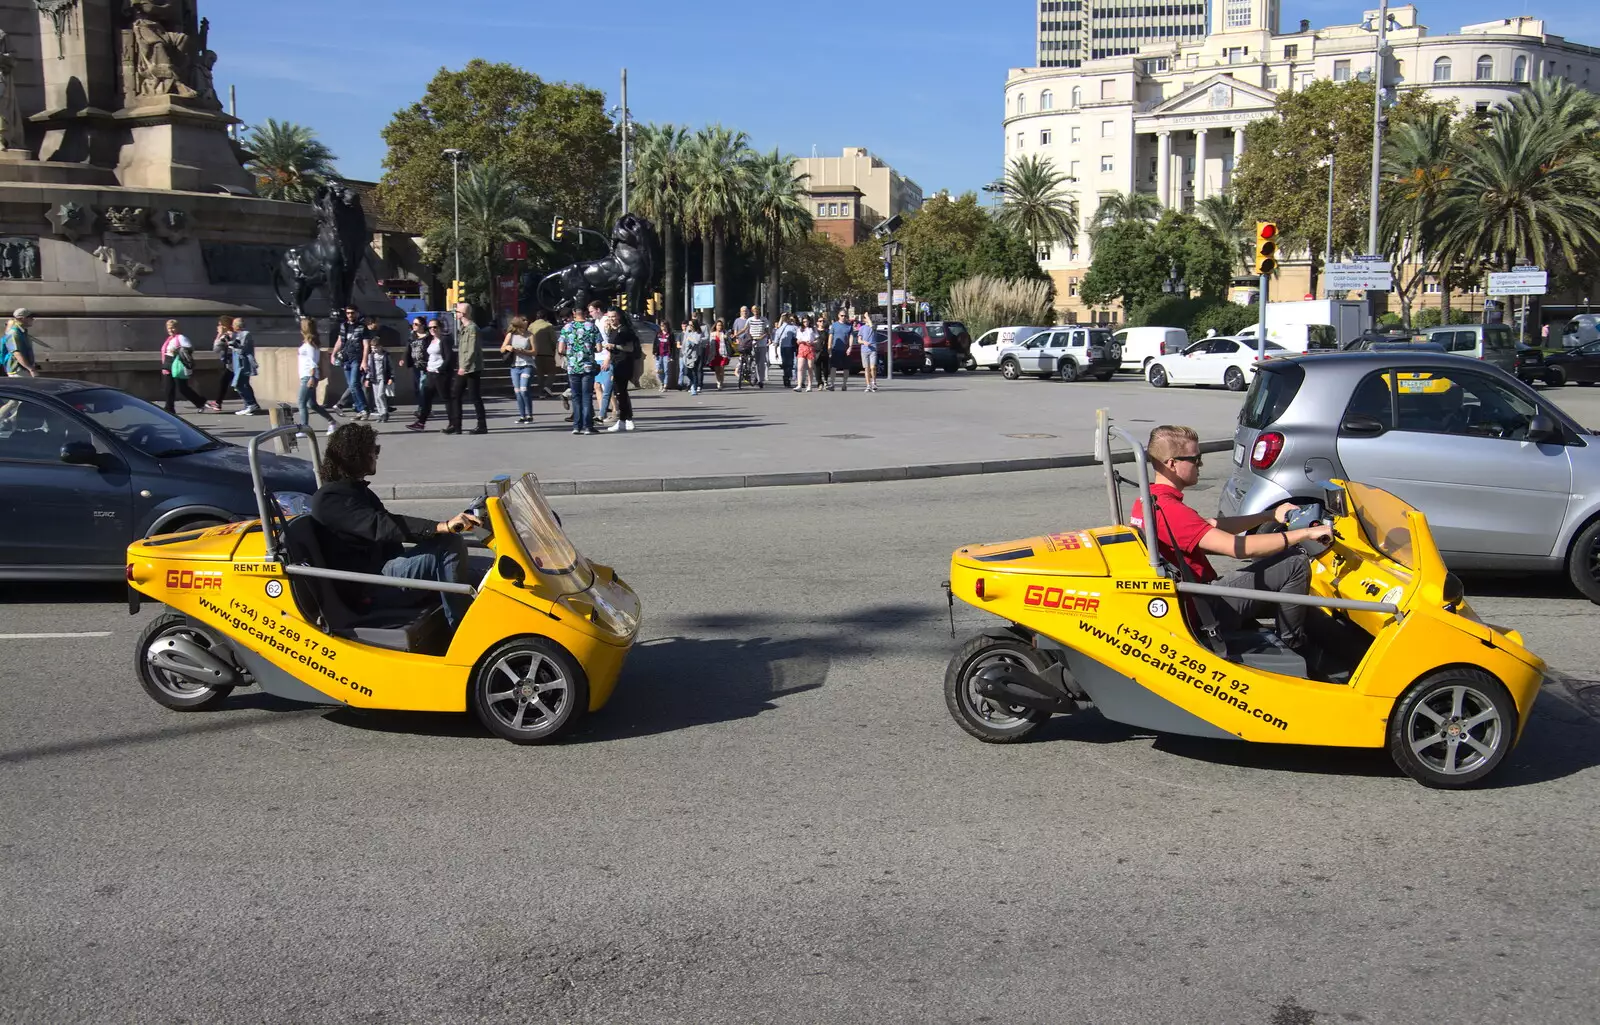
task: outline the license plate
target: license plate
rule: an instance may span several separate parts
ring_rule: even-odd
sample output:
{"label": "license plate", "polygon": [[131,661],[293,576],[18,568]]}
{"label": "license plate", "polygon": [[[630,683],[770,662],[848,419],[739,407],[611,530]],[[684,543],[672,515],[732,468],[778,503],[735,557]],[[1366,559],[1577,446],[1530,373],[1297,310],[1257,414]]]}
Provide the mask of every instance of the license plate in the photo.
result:
{"label": "license plate", "polygon": [[1242,465],[1244,457],[1244,448],[1239,442],[1235,442],[1232,451],[1232,460],[1235,466]]}

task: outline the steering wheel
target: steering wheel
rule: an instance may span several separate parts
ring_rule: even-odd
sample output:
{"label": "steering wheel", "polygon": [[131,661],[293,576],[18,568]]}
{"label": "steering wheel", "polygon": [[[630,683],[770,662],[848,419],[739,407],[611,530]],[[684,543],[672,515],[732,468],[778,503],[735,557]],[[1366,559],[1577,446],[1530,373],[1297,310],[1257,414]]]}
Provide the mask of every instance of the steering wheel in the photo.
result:
{"label": "steering wheel", "polygon": [[468,534],[474,537],[481,537],[485,542],[493,536],[492,526],[488,517],[485,502],[480,500],[463,510],[463,514],[472,516],[482,523],[480,527],[469,530],[465,528],[454,532]]}
{"label": "steering wheel", "polygon": [[[1299,506],[1289,517],[1285,525],[1285,530],[1293,530],[1309,528],[1325,523],[1324,510],[1320,501]],[[1310,558],[1317,558],[1330,547],[1331,543],[1308,539],[1301,542],[1300,546]]]}

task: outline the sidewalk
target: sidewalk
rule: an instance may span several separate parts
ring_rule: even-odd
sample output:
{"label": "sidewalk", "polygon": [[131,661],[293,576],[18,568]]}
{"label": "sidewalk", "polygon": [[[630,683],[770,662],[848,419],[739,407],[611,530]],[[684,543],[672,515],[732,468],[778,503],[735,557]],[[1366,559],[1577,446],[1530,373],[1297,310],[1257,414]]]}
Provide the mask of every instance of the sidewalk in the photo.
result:
{"label": "sidewalk", "polygon": [[[792,393],[776,378],[764,389],[713,388],[694,398],[683,392],[635,392],[636,432],[573,437],[558,400],[537,402],[534,425],[516,425],[516,406],[509,400],[489,401],[489,436],[442,436],[443,420],[430,421],[426,434],[405,431],[414,410],[408,405],[387,424],[372,424],[383,436],[384,449],[374,487],[383,499],[474,497],[494,475],[536,472],[549,494],[580,494],[713,489],[905,479],[1086,465],[1092,462],[1095,409],[1105,406],[1123,427],[1137,435],[1162,422],[1194,426],[1211,451],[1230,448],[1241,396],[1221,390],[1182,388],[1156,389],[1130,376],[1110,382],[1006,381],[995,373],[897,377],[869,395],[853,382],[849,392]],[[241,440],[260,424],[241,425],[234,417],[199,414],[193,420],[229,440]]]}

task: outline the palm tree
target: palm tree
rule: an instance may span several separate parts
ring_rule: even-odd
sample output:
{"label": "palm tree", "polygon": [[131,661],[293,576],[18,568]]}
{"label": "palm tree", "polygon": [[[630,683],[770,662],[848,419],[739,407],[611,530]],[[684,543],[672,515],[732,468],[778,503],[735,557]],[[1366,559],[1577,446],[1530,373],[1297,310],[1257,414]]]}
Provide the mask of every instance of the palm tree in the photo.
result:
{"label": "palm tree", "polygon": [[1496,111],[1488,134],[1475,134],[1470,144],[1456,148],[1453,171],[1439,187],[1440,243],[1447,251],[1475,256],[1505,270],[1519,263],[1543,265],[1558,259],[1575,272],[1584,258],[1600,250],[1600,156],[1581,125],[1562,123],[1526,106]]}
{"label": "palm tree", "polygon": [[776,148],[769,153],[756,155],[751,162],[751,190],[744,207],[748,234],[762,246],[767,264],[768,295],[768,314],[774,317],[780,306],[781,255],[784,244],[804,238],[813,228],[813,220],[803,199],[806,176],[794,173],[795,157],[780,153]]}
{"label": "palm tree", "polygon": [[1079,212],[1077,199],[1062,188],[1074,179],[1057,171],[1051,160],[1034,153],[1012,160],[1002,184],[1005,199],[995,218],[1001,226],[1024,235],[1030,243],[1031,250],[1036,254],[1040,244],[1061,240],[1071,242],[1076,241]]}
{"label": "palm tree", "polygon": [[249,128],[245,148],[252,155],[244,167],[255,178],[257,194],[264,198],[309,203],[318,186],[336,175],[334,164],[335,157],[328,147],[318,140],[310,127],[268,118],[265,124]]}
{"label": "palm tree", "polygon": [[1250,267],[1255,239],[1253,229],[1248,221],[1243,207],[1231,194],[1223,193],[1205,197],[1195,206],[1198,219],[1213,231],[1238,254],[1241,267]]}
{"label": "palm tree", "polygon": [[[464,261],[473,269],[469,273],[488,296],[490,310],[494,308],[495,292],[492,283],[502,245],[511,241],[528,241],[531,251],[545,256],[554,248],[549,241],[535,233],[532,224],[539,219],[533,206],[521,191],[515,179],[495,164],[471,165],[462,177],[458,188],[460,219],[460,246]],[[441,220],[428,234],[429,247],[436,253],[451,253],[455,244],[452,193],[446,193],[441,199]]]}
{"label": "palm tree", "polygon": [[1092,243],[1097,238],[1100,232],[1109,227],[1125,224],[1142,222],[1152,224],[1160,218],[1163,209],[1159,200],[1153,193],[1131,191],[1126,193],[1113,193],[1102,197],[1088,231]]}
{"label": "palm tree", "polygon": [[740,222],[744,203],[750,192],[751,173],[748,137],[743,131],[736,132],[717,124],[701,129],[690,141],[687,152],[688,158],[686,215],[703,241],[703,269],[715,284],[717,315],[722,316],[728,308],[727,283],[727,246],[730,230]]}
{"label": "palm tree", "polygon": [[[1397,264],[1421,264],[1413,283],[1431,271],[1441,279],[1441,322],[1450,323],[1450,270],[1456,260],[1443,244],[1439,214],[1440,199],[1451,175],[1456,153],[1451,117],[1440,109],[1417,121],[1402,123],[1387,137],[1382,164],[1383,194],[1380,209],[1380,227]],[[1400,289],[1404,320],[1410,322],[1410,288]]]}
{"label": "palm tree", "polygon": [[640,126],[636,133],[638,141],[633,176],[632,196],[641,213],[653,220],[660,228],[663,246],[663,282],[664,304],[662,315],[670,325],[682,322],[679,315],[678,250],[686,212],[689,135],[687,129],[670,124]]}

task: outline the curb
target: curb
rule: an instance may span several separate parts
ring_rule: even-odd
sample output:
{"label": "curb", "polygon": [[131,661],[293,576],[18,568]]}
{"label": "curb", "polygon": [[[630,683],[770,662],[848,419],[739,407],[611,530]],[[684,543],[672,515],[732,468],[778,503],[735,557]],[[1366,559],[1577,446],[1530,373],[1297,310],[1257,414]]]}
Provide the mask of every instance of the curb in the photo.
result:
{"label": "curb", "polygon": [[[1100,462],[1091,454],[1006,459],[977,462],[941,463],[825,471],[589,480],[585,481],[541,480],[541,489],[548,496],[599,495],[699,491],[893,481],[1095,466]],[[390,500],[473,499],[484,493],[481,483],[434,483],[382,485],[372,488],[381,498]],[[1232,449],[1232,439],[1200,442],[1201,453],[1225,452]],[[1127,462],[1132,453],[1121,453],[1115,461]]]}

